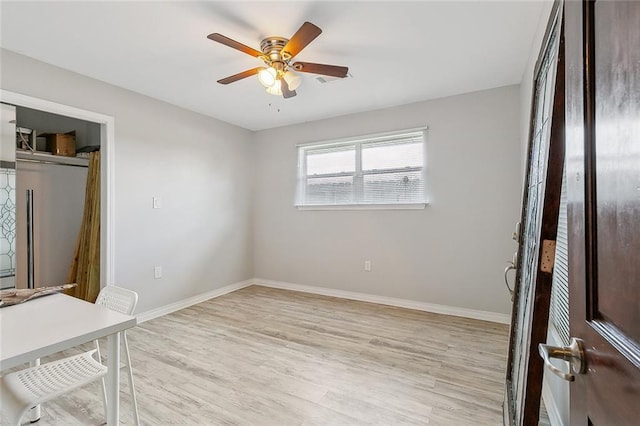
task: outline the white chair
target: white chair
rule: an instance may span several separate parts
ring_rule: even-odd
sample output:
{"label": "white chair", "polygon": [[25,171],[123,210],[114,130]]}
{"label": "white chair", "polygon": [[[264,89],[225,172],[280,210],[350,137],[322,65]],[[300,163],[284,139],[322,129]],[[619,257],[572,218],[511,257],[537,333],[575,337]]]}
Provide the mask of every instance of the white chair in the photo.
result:
{"label": "white chair", "polygon": [[20,420],[29,409],[37,405],[48,401],[94,381],[103,378],[107,372],[107,368],[95,360],[92,355],[98,351],[93,350],[78,355],[11,373],[3,376],[0,382],[1,398],[1,403],[3,422],[7,422],[12,425],[20,425]]}
{"label": "white chair", "polygon": [[[114,286],[106,286],[100,292],[95,303],[117,312],[128,315],[132,315],[137,304],[138,294],[134,291]],[[129,349],[125,330],[121,335],[126,357],[126,363],[123,367],[127,369],[130,390],[132,398],[135,424],[139,425],[140,423],[136,396]],[[105,381],[103,377],[102,382],[102,389],[105,412],[108,403],[107,398]],[[95,344],[97,353],[98,361],[102,362],[99,344],[96,339]]]}

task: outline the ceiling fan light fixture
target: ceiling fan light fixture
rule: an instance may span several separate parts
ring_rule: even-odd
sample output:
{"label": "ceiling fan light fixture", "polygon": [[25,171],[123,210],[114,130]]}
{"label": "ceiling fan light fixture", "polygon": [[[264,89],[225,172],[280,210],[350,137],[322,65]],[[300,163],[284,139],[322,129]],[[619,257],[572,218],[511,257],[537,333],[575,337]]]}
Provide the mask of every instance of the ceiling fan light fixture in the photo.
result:
{"label": "ceiling fan light fixture", "polygon": [[267,93],[272,94],[270,95],[282,96],[281,84],[281,80],[276,80],[272,86],[266,88]]}
{"label": "ceiling fan light fixture", "polygon": [[308,73],[334,77],[343,78],[348,75],[348,67],[307,62],[292,62],[294,57],[322,33],[320,28],[309,22],[305,22],[290,39],[277,36],[268,37],[262,40],[259,51],[218,33],[212,33],[206,37],[211,40],[217,42],[261,60],[265,66],[259,66],[230,76],[219,80],[218,83],[226,85],[252,76],[257,75],[260,83],[266,88],[268,93],[275,95],[280,95],[287,99],[297,96],[296,90],[300,85],[303,79],[296,72]]}
{"label": "ceiling fan light fixture", "polygon": [[269,88],[273,86],[277,81],[277,71],[272,67],[263,69],[258,72],[258,78],[260,82],[264,87]]}
{"label": "ceiling fan light fixture", "polygon": [[302,77],[289,70],[287,70],[284,74],[284,78],[286,81],[288,85],[290,90],[296,90],[300,85],[302,81]]}

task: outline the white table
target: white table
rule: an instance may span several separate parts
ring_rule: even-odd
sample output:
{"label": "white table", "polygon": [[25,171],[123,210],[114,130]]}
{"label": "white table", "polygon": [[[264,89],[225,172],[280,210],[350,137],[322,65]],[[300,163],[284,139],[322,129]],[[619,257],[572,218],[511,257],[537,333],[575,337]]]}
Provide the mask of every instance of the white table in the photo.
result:
{"label": "white table", "polygon": [[120,352],[120,332],[137,325],[137,318],[112,311],[104,307],[90,303],[62,294],[52,294],[20,304],[0,309],[0,370],[9,369],[51,354],[103,337],[108,335],[107,384],[107,398],[109,402],[107,409],[107,425],[119,425],[119,374]]}

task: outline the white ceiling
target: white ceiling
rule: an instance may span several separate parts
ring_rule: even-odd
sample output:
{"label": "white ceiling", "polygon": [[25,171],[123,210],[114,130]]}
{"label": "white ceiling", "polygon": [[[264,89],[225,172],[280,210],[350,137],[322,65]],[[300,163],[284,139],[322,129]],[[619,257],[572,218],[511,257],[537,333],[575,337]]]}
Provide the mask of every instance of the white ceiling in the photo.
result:
{"label": "white ceiling", "polygon": [[[1,0],[1,47],[252,130],[257,130],[519,83],[525,67],[543,6],[543,1],[515,1],[313,2],[306,1],[284,2],[149,2],[12,2]],[[297,60],[348,66],[353,78],[325,84],[318,83],[312,74],[305,74],[297,96],[287,100],[266,93],[254,76],[226,86],[217,84],[215,80],[261,65],[260,60],[207,39],[209,33],[218,32],[259,50],[260,39],[272,35],[291,37],[304,21],[311,21],[324,32],[297,56]]]}

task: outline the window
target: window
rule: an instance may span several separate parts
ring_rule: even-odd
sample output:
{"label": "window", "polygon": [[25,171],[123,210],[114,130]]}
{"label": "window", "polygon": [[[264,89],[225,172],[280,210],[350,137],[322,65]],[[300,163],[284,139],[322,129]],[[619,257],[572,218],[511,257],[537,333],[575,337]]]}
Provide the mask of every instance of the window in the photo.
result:
{"label": "window", "polygon": [[296,205],[300,207],[311,206],[363,206],[424,207],[426,202],[425,167],[425,130],[419,130],[347,140],[300,145],[298,147],[298,176]]}

